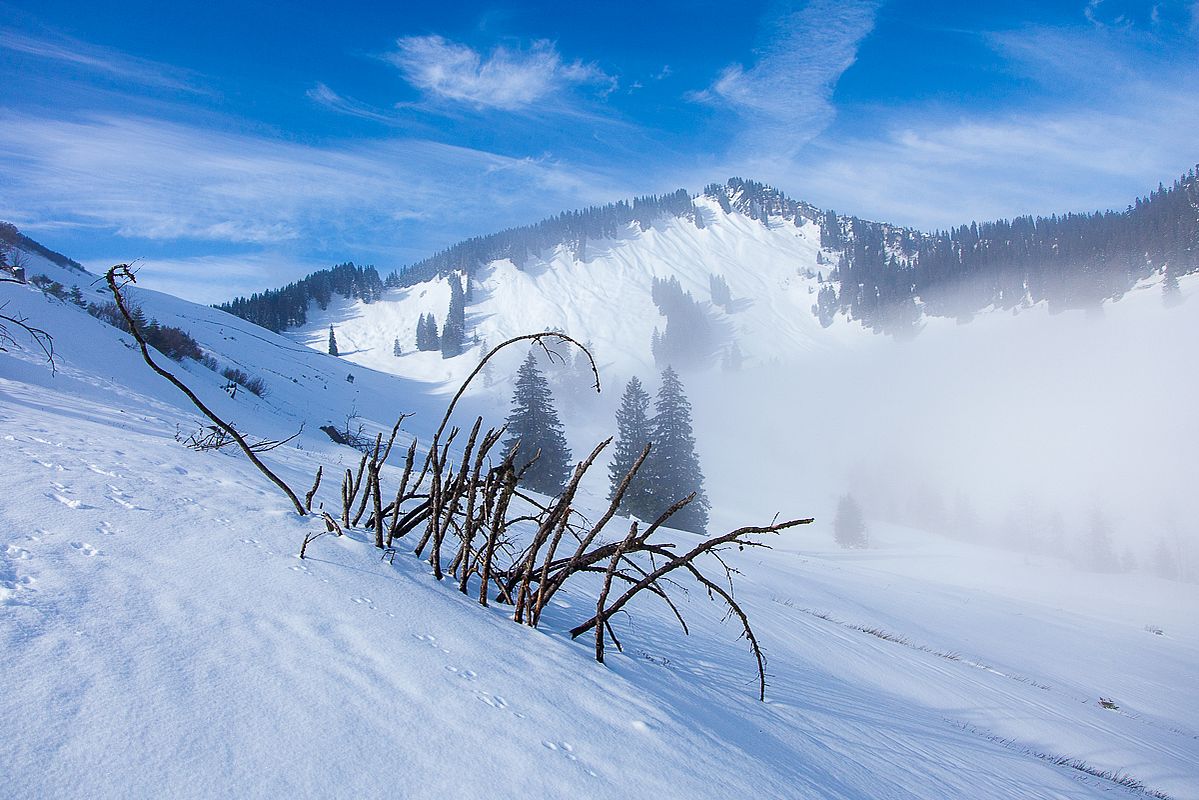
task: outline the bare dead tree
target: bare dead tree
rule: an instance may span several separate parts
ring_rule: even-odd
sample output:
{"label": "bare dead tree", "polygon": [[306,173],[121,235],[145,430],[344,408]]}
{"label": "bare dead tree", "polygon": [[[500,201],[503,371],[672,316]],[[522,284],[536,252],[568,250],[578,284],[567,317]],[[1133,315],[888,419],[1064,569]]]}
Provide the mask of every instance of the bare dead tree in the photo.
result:
{"label": "bare dead tree", "polygon": [[139,346],[143,359],[152,370],[167,380],[184,394],[196,408],[236,442],[239,448],[255,467],[284,493],[300,516],[305,516],[307,511],[293,490],[267,466],[261,460],[244,437],[229,423],[219,417],[204,404],[187,385],[156,363],[150,354],[148,345],[136,322],[128,310],[122,291],[123,286],[136,282],[135,275],[128,264],[120,264],[108,269],[105,278],[117,306],[129,326],[131,334]]}
{"label": "bare dead tree", "polygon": [[[478,585],[478,603],[486,607],[494,591],[494,602],[512,605],[514,621],[537,628],[543,611],[554,594],[578,576],[602,575],[595,614],[570,630],[573,639],[594,628],[596,661],[603,662],[605,637],[621,648],[611,620],[645,592],[660,598],[672,611],[686,634],[689,629],[670,593],[681,586],[672,575],[686,573],[737,618],[756,661],[760,699],[764,699],[766,686],[765,657],[745,611],[732,594],[733,569],[720,556],[727,548],[769,547],[760,537],[814,521],[810,518],[745,527],[700,541],[686,552],[652,538],[678,512],[695,499],[694,493],[675,502],[642,531],[635,520],[621,540],[605,541],[602,533],[617,513],[624,494],[652,449],[648,444],[623,479],[604,514],[592,525],[573,506],[582,479],[611,440],[601,442],[578,464],[566,488],[546,503],[518,490],[522,472],[514,466],[516,448],[494,454],[505,428],[482,430],[483,418],[477,418],[459,457],[449,457],[460,428],[447,428],[456,406],[471,382],[500,349],[525,340],[548,349],[545,340],[559,340],[578,346],[590,360],[599,391],[598,372],[588,349],[567,335],[549,332],[516,337],[492,348],[453,396],[416,472],[417,440],[412,440],[393,501],[383,504],[383,471],[404,417],[398,418],[384,447],[382,432],[362,456],[357,471],[347,468],[341,485],[342,522],[321,509],[325,530],[306,534],[299,555],[303,559],[312,540],[358,525],[369,508],[366,526],[385,558],[394,557],[394,542],[424,525],[424,532],[413,551],[419,558],[428,546],[428,558],[438,581],[448,572],[462,593],[469,594],[472,580]],[[301,517],[309,514],[323,474],[321,466],[303,501],[257,457],[254,446],[228,423],[216,416],[185,384],[155,363],[120,291],[135,278],[128,265],[116,265],[105,278],[148,366],[178,388],[215,425],[214,431],[233,440],[251,462],[285,493]],[[715,581],[704,569],[712,561],[719,565],[724,581]],[[608,603],[614,581],[628,586],[615,601]],[[569,555],[558,555],[567,539],[576,543]],[[447,549],[444,543],[453,536],[457,544]],[[442,563],[447,552],[453,554],[448,566]]]}
{"label": "bare dead tree", "polygon": [[[347,469],[342,487],[343,522],[347,528],[367,517],[364,528],[387,559],[395,557],[394,542],[415,531],[422,530],[412,552],[427,559],[438,581],[449,575],[460,592],[470,595],[473,584],[480,606],[495,602],[512,606],[512,620],[535,628],[540,624],[544,609],[558,591],[578,577],[590,575],[602,578],[594,615],[571,629],[572,638],[594,629],[596,660],[603,662],[606,639],[621,647],[613,625],[614,615],[626,612],[636,598],[647,592],[666,604],[686,634],[690,630],[671,594],[683,588],[678,576],[690,577],[739,621],[756,663],[760,699],[766,688],[765,656],[747,615],[733,594],[732,581],[736,572],[721,556],[727,548],[768,547],[761,537],[812,522],[807,518],[747,527],[702,540],[686,552],[654,538],[673,516],[696,498],[694,494],[676,501],[644,529],[635,521],[619,540],[605,539],[606,526],[617,516],[622,498],[652,449],[647,445],[620,484],[607,508],[593,524],[574,507],[578,488],[584,476],[611,440],[602,441],[576,468],[562,493],[547,502],[519,490],[521,473],[514,466],[515,451],[496,452],[504,428],[483,430],[483,418],[476,418],[459,453],[450,455],[462,429],[450,424],[455,407],[470,382],[500,349],[523,340],[545,347],[545,338],[565,341],[588,350],[563,334],[549,333],[516,337],[491,350],[453,396],[417,470],[417,441],[411,442],[393,499],[383,504],[384,465],[399,424],[394,427],[386,449],[379,434],[355,471]],[[626,588],[609,603],[617,582]],[[717,578],[707,572],[715,564]]]}
{"label": "bare dead tree", "polygon": [[[220,450],[236,443],[234,439],[224,430],[214,425],[203,426],[185,437],[177,426],[175,440],[187,447],[198,452],[206,452]],[[302,423],[296,433],[282,440],[259,440],[250,444],[251,450],[256,453],[268,452],[289,443],[298,437],[303,431],[304,427]]]}
{"label": "bare dead tree", "polygon": [[[56,372],[55,352],[53,338],[48,332],[29,323],[28,317],[22,314],[10,315],[2,311],[9,304],[0,305],[0,352],[8,352],[8,347],[19,347],[19,343],[15,337],[14,330],[22,332],[41,350],[52,370],[52,374]],[[21,282],[10,278],[0,278],[0,282]]]}

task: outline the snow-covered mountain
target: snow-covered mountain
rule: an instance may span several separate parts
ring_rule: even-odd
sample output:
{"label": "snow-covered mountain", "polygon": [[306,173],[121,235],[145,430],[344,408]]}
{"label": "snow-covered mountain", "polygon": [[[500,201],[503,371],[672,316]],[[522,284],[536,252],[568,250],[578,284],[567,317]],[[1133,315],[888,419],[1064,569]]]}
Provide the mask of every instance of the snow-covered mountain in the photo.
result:
{"label": "snow-covered mountain", "polygon": [[[565,242],[522,257],[518,265],[510,257],[493,261],[473,271],[467,314],[468,336],[492,344],[527,331],[558,330],[590,343],[613,381],[656,371],[651,342],[655,330],[665,331],[667,320],[653,300],[653,280],[677,280],[709,317],[714,334],[708,362],[717,367],[728,349],[736,345],[748,366],[792,360],[810,351],[836,348],[869,335],[859,325],[841,324],[824,330],[812,311],[821,276],[833,267],[820,261],[820,225],[810,219],[778,216],[758,220],[736,209],[726,210],[714,199],[703,194],[694,200],[697,220],[663,213],[644,227],[630,222],[614,237],[587,241],[584,252]],[[479,358],[478,346],[459,359],[442,360],[440,354],[415,351],[416,325],[422,314],[430,313],[443,322],[449,302],[449,277],[438,276],[401,288],[390,289],[372,303],[335,297],[327,312],[312,305],[308,322],[287,335],[321,350],[327,345],[328,326],[333,325],[351,360],[391,374],[455,384]],[[727,307],[712,302],[712,276],[724,278],[733,300]],[[398,358],[392,353],[397,338],[405,353]]]}
{"label": "snow-covered mountain", "polygon": [[[488,341],[549,326],[593,342],[608,386],[654,369],[649,340],[663,321],[652,299],[652,278],[673,278],[700,303],[710,302],[710,274],[723,275],[733,296],[729,309],[708,308],[726,343],[737,342],[747,362],[741,373],[701,370],[688,377],[717,523],[768,521],[775,511],[811,510],[819,523],[779,539],[774,550],[730,552],[738,593],[770,658],[767,703],[755,702],[749,656],[702,591],[681,598],[692,632],[684,637],[667,607],[646,602],[621,629],[626,648],[600,665],[565,633],[596,600],[572,588],[535,631],[511,623],[504,609],[482,609],[438,581],[406,550],[388,564],[362,531],[316,541],[304,562],[295,557],[304,534],[317,530],[233,453],[193,452],[178,441],[204,424],[188,401],[145,366],[127,336],[52,292],[0,282],[3,310],[54,335],[55,370],[17,329],[0,371],[0,797],[331,796],[486,797],[513,790],[553,797],[1190,797],[1199,795],[1199,696],[1190,687],[1199,659],[1196,584],[1161,580],[1143,569],[1109,576],[1082,571],[1060,554],[973,544],[872,516],[870,550],[841,551],[827,522],[832,498],[863,453],[881,457],[941,430],[932,449],[961,448],[949,465],[959,473],[982,469],[971,447],[1008,441],[1052,462],[1055,449],[1031,415],[995,391],[1018,366],[1049,422],[1075,387],[1060,354],[1072,353],[1078,375],[1096,373],[1085,348],[1127,376],[1148,410],[1186,383],[1164,370],[1143,341],[1188,341],[1199,282],[1183,280],[1180,313],[1164,313],[1155,286],[1128,296],[1097,321],[1033,310],[988,316],[965,328],[935,320],[916,342],[894,342],[845,323],[822,328],[811,311],[820,234],[811,224],[761,221],[698,199],[703,225],[669,218],[576,257],[564,247],[531,264],[492,263],[475,276],[467,320]],[[428,437],[450,386],[474,361],[410,351],[417,317],[447,307],[447,281],[429,280],[368,303],[338,302],[283,337],[211,308],[130,287],[148,317],[188,331],[207,357],[172,366],[215,411],[261,437],[300,436],[265,456],[289,485],[306,489],[318,464],[331,476],[358,464],[359,452],[333,444],[319,426],[362,423],[372,435],[409,410],[405,436]],[[1099,397],[1062,420],[1108,423],[1101,443],[1120,452],[1166,438],[1148,411],[1122,426]],[[94,276],[30,253],[26,267],[97,303],[106,299]],[[224,390],[230,367],[264,380],[264,394]],[[493,413],[505,394],[502,372],[470,409]],[[1155,484],[1171,484],[1170,442],[1154,446]],[[1194,441],[1195,423],[1180,415],[1164,426],[1179,444]],[[583,506],[601,510],[607,486],[585,484]],[[595,414],[571,435],[580,441],[604,425]],[[343,357],[323,353],[333,324]],[[316,499],[334,505],[336,485],[326,484]]]}

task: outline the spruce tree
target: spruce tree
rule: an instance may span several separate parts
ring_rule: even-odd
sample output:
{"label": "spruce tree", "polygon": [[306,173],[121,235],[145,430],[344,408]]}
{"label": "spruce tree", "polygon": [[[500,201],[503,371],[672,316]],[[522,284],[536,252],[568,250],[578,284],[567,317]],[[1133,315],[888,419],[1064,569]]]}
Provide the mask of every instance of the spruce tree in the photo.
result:
{"label": "spruce tree", "polygon": [[654,516],[663,512],[674,503],[695,491],[697,497],[669,520],[668,525],[678,529],[699,533],[706,532],[710,505],[703,488],[704,477],[695,448],[696,444],[692,429],[690,404],[685,396],[681,382],[676,372],[669,365],[662,373],[662,381],[655,403],[655,415],[651,423],[651,441],[655,444],[644,468],[651,483],[650,490],[653,500]]}
{"label": "spruce tree", "polygon": [[443,327],[440,346],[443,358],[449,358],[459,355],[462,351],[465,338],[465,298],[461,283],[457,276],[451,276],[450,281],[451,294],[447,316]]}
{"label": "spruce tree", "polygon": [[[618,488],[646,445],[651,441],[651,428],[648,414],[650,398],[637,377],[633,377],[626,386],[616,417],[618,431],[612,462],[609,467],[611,483],[608,499],[613,499]],[[655,509],[648,470],[644,463],[642,468],[634,478],[625,492],[620,508],[622,512],[644,519],[655,516]]]}
{"label": "spruce tree", "polygon": [[425,325],[425,332],[424,337],[425,341],[425,345],[422,349],[429,351],[439,350],[440,346],[440,339],[436,319],[434,314],[431,312],[426,316]]}
{"label": "spruce tree", "polygon": [[330,324],[328,340],[328,354],[334,356],[339,356],[339,352],[334,332],[333,326]]}
{"label": "spruce tree", "polygon": [[834,534],[836,542],[843,548],[863,548],[867,546],[867,532],[862,512],[856,500],[850,495],[846,494],[840,498],[834,520]]}
{"label": "spruce tree", "polygon": [[548,383],[538,368],[535,355],[531,352],[518,370],[512,402],[512,409],[507,421],[508,436],[503,445],[506,451],[517,446],[515,465],[518,471],[527,469],[521,483],[528,488],[549,495],[555,495],[562,491],[569,476],[571,454],[566,442],[562,424],[554,407]]}
{"label": "spruce tree", "polygon": [[1112,528],[1106,517],[1102,512],[1097,511],[1092,514],[1091,528],[1084,541],[1090,568],[1093,572],[1110,573],[1118,571],[1119,563],[1114,551],[1112,541]]}
{"label": "spruce tree", "polygon": [[396,337],[394,341],[393,348],[393,356],[398,357],[402,355],[402,349],[399,337]]}

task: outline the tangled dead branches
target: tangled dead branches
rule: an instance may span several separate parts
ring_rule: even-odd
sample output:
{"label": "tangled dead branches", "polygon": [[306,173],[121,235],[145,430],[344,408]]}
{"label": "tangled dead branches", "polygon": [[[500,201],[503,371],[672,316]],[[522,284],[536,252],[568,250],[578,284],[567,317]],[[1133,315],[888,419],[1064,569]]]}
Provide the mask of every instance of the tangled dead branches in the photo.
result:
{"label": "tangled dead branches", "polygon": [[[0,305],[0,352],[7,352],[7,348],[19,346],[12,329],[21,331],[40,348],[51,368],[53,374],[56,370],[55,354],[53,338],[48,332],[29,323],[28,318],[21,314],[11,315],[3,312],[5,305]],[[0,282],[16,282],[9,279],[0,278]]]}
{"label": "tangled dead branches", "polygon": [[[745,612],[733,595],[732,578],[736,571],[720,557],[727,548],[768,547],[761,537],[813,521],[801,519],[747,527],[706,539],[681,553],[674,544],[653,539],[671,517],[696,499],[694,494],[680,499],[642,530],[634,520],[623,538],[609,539],[604,532],[617,515],[625,493],[653,446],[647,444],[598,520],[591,524],[574,504],[582,478],[612,440],[601,442],[576,468],[564,490],[549,502],[520,491],[521,471],[515,467],[515,448],[504,453],[496,450],[505,428],[483,429],[483,418],[477,417],[460,450],[454,450],[464,431],[448,425],[456,403],[488,360],[504,347],[525,340],[544,347],[551,338],[574,344],[590,357],[585,347],[562,333],[542,333],[513,338],[491,350],[458,391],[418,465],[416,440],[408,447],[397,488],[384,499],[381,473],[393,446],[402,417],[385,443],[380,433],[355,470],[346,469],[341,486],[341,527],[351,528],[363,523],[386,558],[394,556],[397,541],[411,536],[414,554],[427,559],[437,580],[451,579],[461,593],[475,596],[479,604],[499,603],[511,607],[513,621],[536,628],[550,600],[571,581],[589,574],[602,580],[594,614],[569,631],[574,638],[594,629],[596,659],[602,663],[607,639],[620,649],[611,619],[644,592],[666,603],[686,633],[688,627],[670,592],[679,587],[675,574],[688,575],[737,619],[756,661],[760,699],[764,699],[766,683],[765,658]],[[627,588],[609,603],[613,582]],[[714,564],[719,578],[709,575]]]}
{"label": "tangled dead branches", "polygon": [[[453,396],[421,459],[415,438],[408,445],[396,489],[384,493],[382,477],[405,415],[397,420],[385,442],[381,432],[365,450],[356,469],[346,469],[340,485],[340,520],[324,510],[311,511],[323,478],[321,467],[303,501],[257,457],[255,446],[213,413],[181,381],[155,364],[122,299],[120,288],[134,277],[126,264],[108,271],[107,281],[119,308],[129,322],[147,365],[182,391],[214,424],[212,436],[231,439],[260,471],[284,492],[300,516],[320,515],[325,529],[306,535],[299,554],[302,559],[314,539],[363,525],[386,558],[394,558],[398,542],[408,539],[416,556],[427,559],[437,580],[451,579],[454,586],[484,607],[493,602],[511,607],[513,621],[536,628],[548,603],[567,585],[589,577],[600,582],[594,614],[571,629],[572,639],[594,630],[596,659],[603,663],[606,641],[622,649],[611,620],[644,593],[654,596],[670,609],[686,634],[690,631],[671,593],[683,589],[677,578],[687,575],[739,621],[756,663],[760,699],[764,699],[766,686],[765,657],[745,611],[734,596],[732,580],[736,572],[721,556],[728,548],[768,547],[762,537],[814,521],[810,518],[746,527],[702,540],[685,551],[653,537],[696,496],[682,497],[646,526],[633,519],[625,536],[610,539],[606,527],[616,518],[627,489],[653,447],[648,444],[623,479],[605,511],[592,523],[574,506],[581,480],[612,440],[602,441],[575,469],[563,492],[549,500],[528,495],[519,488],[523,470],[515,465],[516,449],[496,451],[506,427],[483,429],[483,417],[476,418],[459,450],[463,431],[449,422],[467,387],[500,350],[524,340],[545,348],[553,341],[578,347],[589,359],[598,392],[599,376],[589,350],[564,333],[548,332],[514,337],[490,350]],[[626,587],[610,602],[614,584]]]}

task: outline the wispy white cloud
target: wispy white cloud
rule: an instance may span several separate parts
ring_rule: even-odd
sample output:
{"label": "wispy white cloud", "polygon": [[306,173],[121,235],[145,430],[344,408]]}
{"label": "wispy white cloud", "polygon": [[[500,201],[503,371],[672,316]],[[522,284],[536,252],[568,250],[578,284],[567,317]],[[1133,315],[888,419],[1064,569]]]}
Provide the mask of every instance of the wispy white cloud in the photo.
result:
{"label": "wispy white cloud", "polygon": [[[550,159],[515,158],[413,138],[308,145],[255,135],[214,131],[155,119],[99,116],[65,120],[9,114],[0,130],[0,154],[5,162],[6,186],[0,197],[0,215],[35,234],[40,230],[100,230],[126,238],[132,248],[139,241],[175,246],[182,255],[216,246],[240,245],[247,250],[372,260],[389,268],[402,266],[466,236],[531,221],[564,208],[621,197],[610,178]],[[225,260],[214,261],[208,281],[219,281]]]}
{"label": "wispy white cloud", "polygon": [[986,118],[955,119],[936,114],[916,115],[887,129],[882,136],[818,143],[801,161],[768,165],[784,175],[791,190],[820,204],[846,212],[930,229],[943,228],[971,220],[1125,207],[1131,200],[1188,169],[1197,159],[1192,132],[1199,126],[1199,83],[1192,82],[1167,89],[1142,87],[1133,94],[1117,91],[1121,101],[1100,107],[1014,113]]}
{"label": "wispy white cloud", "polygon": [[0,29],[0,48],[30,56],[69,65],[97,74],[149,87],[199,94],[209,93],[200,86],[200,76],[194,72],[165,64],[131,56],[118,50],[59,35],[52,38],[40,37],[12,30]]}
{"label": "wispy white cloud", "polygon": [[[225,255],[204,255],[192,257],[133,258],[139,285],[145,288],[181,296],[196,302],[211,304],[224,302],[235,296],[247,296],[255,292],[285,285],[300,276],[327,267],[328,263],[277,250],[251,251]],[[128,263],[132,257],[125,253],[108,258],[101,257],[84,260],[84,267],[99,276],[114,264]]]}
{"label": "wispy white cloud", "polygon": [[860,42],[871,32],[880,3],[869,0],[813,0],[796,9],[790,9],[770,19],[763,32],[757,62],[748,67],[736,63],[726,68],[708,89],[690,95],[694,100],[732,109],[743,119],[743,145],[754,151],[768,150],[793,154],[829,125],[836,114],[830,98],[841,75],[854,63]]}
{"label": "wispy white cloud", "polygon": [[1147,19],[1122,29],[1110,25],[1036,26],[982,35],[1000,57],[1004,69],[1024,86],[1035,85],[1021,101],[997,110],[973,104],[957,108],[928,104],[869,109],[877,124],[854,135],[818,136],[800,153],[766,149],[735,154],[726,172],[770,176],[795,195],[844,212],[931,229],[979,219],[1123,207],[1134,198],[1179,175],[1199,160],[1193,132],[1199,128],[1199,63],[1179,55],[1193,52],[1194,43],[1182,40],[1176,14],[1168,25],[1170,10],[1164,8],[1156,28],[1147,28]]}
{"label": "wispy white cloud", "polygon": [[572,87],[591,86],[600,94],[605,95],[616,89],[619,82],[594,64],[577,60],[566,62],[551,41],[537,40],[527,49],[520,50],[499,46],[486,55],[466,45],[436,35],[399,38],[396,50],[385,55],[385,59],[399,70],[404,79],[430,99],[464,104],[478,109],[521,110],[559,98]]}
{"label": "wispy white cloud", "polygon": [[1140,0],[1087,0],[1082,10],[1083,18],[1097,29],[1107,29],[1121,31],[1140,30],[1186,30],[1199,13],[1199,4],[1191,0],[1155,0],[1151,3]]}
{"label": "wispy white cloud", "polygon": [[319,82],[306,92],[306,96],[314,102],[338,113],[392,125],[401,124],[401,119],[393,114],[386,113],[353,99],[342,96],[323,83]]}

